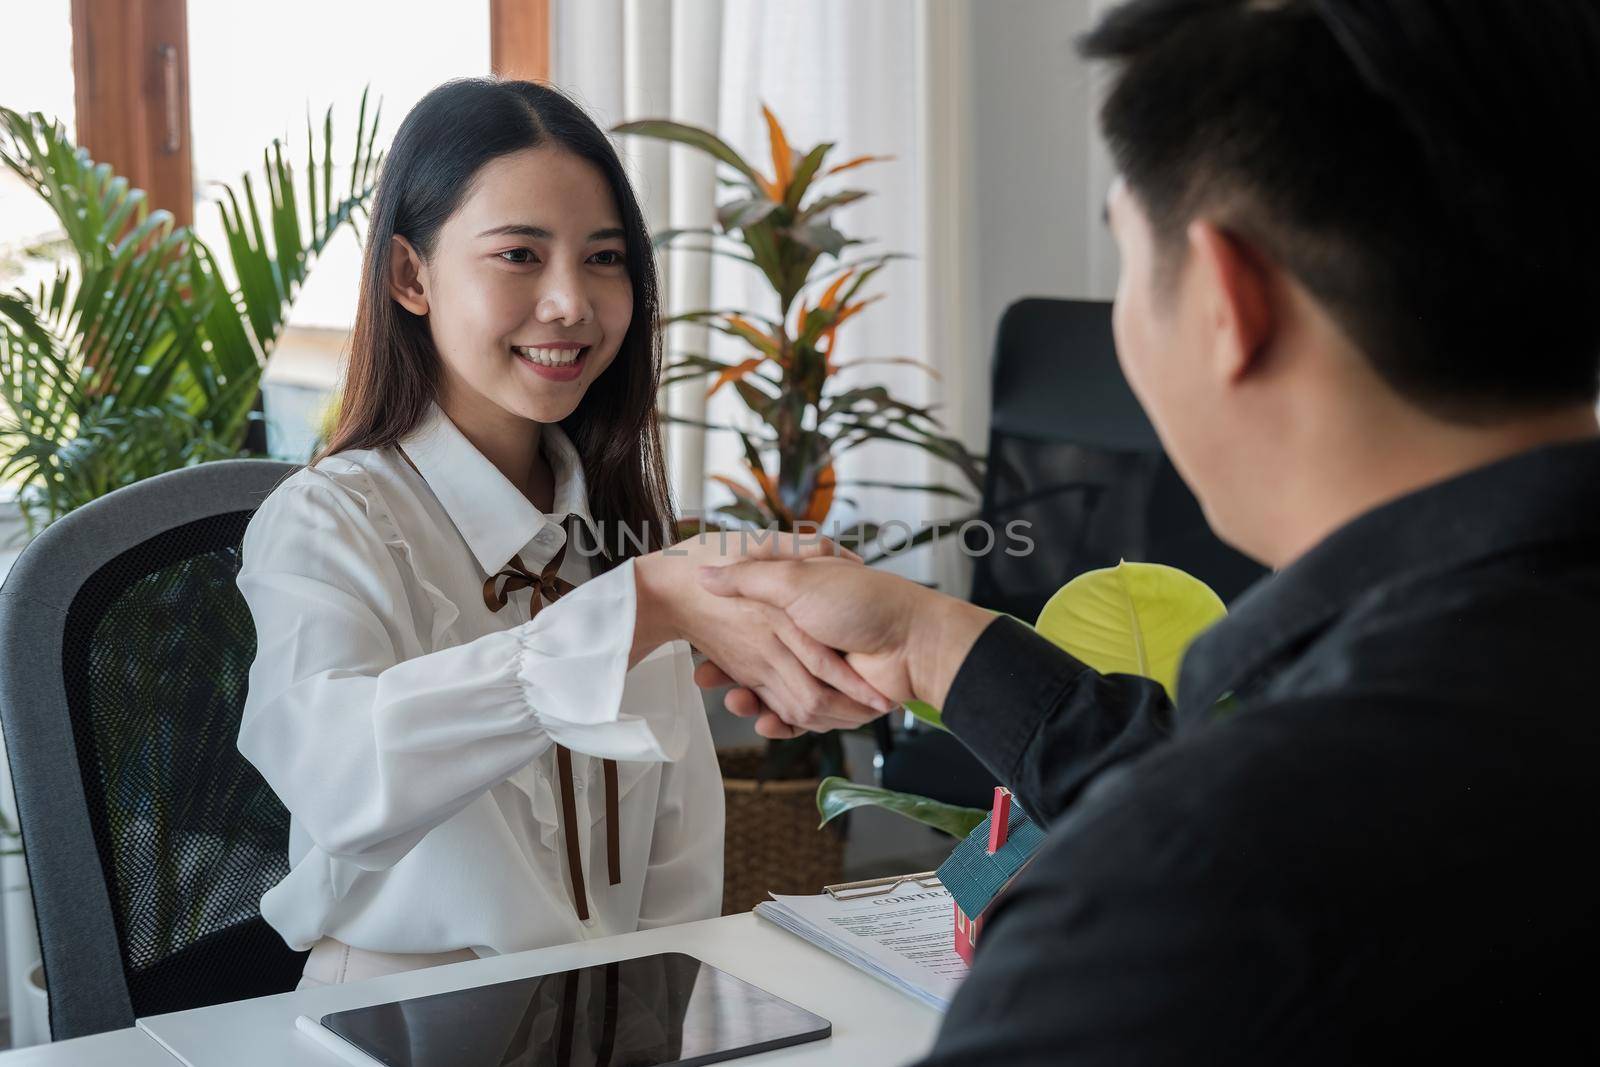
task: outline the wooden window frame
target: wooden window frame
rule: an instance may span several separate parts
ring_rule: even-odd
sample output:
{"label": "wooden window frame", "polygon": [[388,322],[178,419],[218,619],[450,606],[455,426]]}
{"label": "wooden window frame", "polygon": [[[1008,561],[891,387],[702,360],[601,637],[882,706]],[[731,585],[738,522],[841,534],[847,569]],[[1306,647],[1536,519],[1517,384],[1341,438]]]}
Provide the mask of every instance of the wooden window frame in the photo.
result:
{"label": "wooden window frame", "polygon": [[188,47],[186,0],[71,0],[77,140],[97,162],[107,163],[131,184],[146,191],[153,206],[169,211],[181,225],[192,223],[193,188],[189,109]]}
{"label": "wooden window frame", "polygon": [[549,0],[490,0],[491,71],[499,77],[545,82],[549,81],[551,24]]}
{"label": "wooden window frame", "polygon": [[[71,0],[77,140],[97,162],[106,163],[134,186],[147,191],[152,206],[169,211],[179,224],[192,225],[194,197],[191,139],[187,0]],[[549,81],[551,29],[549,0],[490,0],[491,71],[499,77]]]}

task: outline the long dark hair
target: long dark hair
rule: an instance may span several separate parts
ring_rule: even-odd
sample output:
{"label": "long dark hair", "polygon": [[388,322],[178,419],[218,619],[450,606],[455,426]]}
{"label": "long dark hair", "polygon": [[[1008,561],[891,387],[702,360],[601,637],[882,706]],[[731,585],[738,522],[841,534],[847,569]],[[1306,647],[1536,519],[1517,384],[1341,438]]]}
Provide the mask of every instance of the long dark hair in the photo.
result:
{"label": "long dark hair", "polygon": [[450,81],[429,92],[405,117],[382,166],[369,223],[357,312],[337,419],[328,440],[312,462],[342,450],[393,447],[417,426],[437,393],[440,362],[425,319],[402,308],[389,294],[391,238],[402,236],[425,258],[433,252],[441,225],[456,211],[480,168],[496,158],[528,148],[553,144],[589,162],[607,178],[622,222],[633,295],[632,320],[614,362],[593,382],[576,410],[561,423],[582,458],[591,512],[607,535],[605,549],[614,561],[667,544],[673,515],[655,409],[661,363],[657,273],[651,241],[631,185],[608,138],[578,106],[554,88],[524,81],[477,78]]}

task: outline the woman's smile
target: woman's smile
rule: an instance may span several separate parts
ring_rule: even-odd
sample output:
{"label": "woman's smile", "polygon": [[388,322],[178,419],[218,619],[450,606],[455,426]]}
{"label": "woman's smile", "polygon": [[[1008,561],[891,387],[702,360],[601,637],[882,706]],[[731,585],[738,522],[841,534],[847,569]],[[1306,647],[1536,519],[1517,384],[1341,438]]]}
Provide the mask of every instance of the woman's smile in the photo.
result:
{"label": "woman's smile", "polygon": [[512,351],[520,363],[546,380],[563,382],[575,380],[582,372],[590,347],[576,342],[553,342],[548,344],[529,346],[513,346]]}

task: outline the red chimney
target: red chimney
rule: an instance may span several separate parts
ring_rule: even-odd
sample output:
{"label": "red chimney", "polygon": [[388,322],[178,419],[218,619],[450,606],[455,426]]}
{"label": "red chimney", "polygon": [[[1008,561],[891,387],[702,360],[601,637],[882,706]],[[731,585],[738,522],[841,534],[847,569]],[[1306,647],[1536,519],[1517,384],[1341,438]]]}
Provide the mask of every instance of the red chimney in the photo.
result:
{"label": "red chimney", "polygon": [[987,852],[992,855],[1005,845],[1008,836],[1011,793],[1003,787],[996,785],[990,820],[989,837]]}

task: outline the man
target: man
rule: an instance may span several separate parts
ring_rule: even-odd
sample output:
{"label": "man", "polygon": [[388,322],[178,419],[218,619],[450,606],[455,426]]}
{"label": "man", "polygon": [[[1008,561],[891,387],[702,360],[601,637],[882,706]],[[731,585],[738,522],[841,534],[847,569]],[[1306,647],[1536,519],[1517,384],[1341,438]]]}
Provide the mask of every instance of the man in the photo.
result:
{"label": "man", "polygon": [[[972,970],[924,1064],[1367,1063],[1394,1060],[1544,1062],[1595,1046],[1597,883],[1590,854],[1600,839],[1600,711],[1592,682],[1600,641],[1600,150],[1586,117],[1600,100],[1600,14],[1589,0],[1135,0],[1111,12],[1082,46],[1114,67],[1101,122],[1121,174],[1107,207],[1123,261],[1114,324],[1124,372],[1219,536],[1276,570],[1187,653],[1174,707],[1156,685],[1128,676],[1100,676],[1016,622],[845,561],[755,562],[701,572],[708,588],[777,605],[891,699],[924,698],[1048,829],[1047,843],[995,909]],[[751,690],[734,689],[728,704],[775,737],[808,724],[779,720]],[[708,663],[701,684],[730,680]]]}

